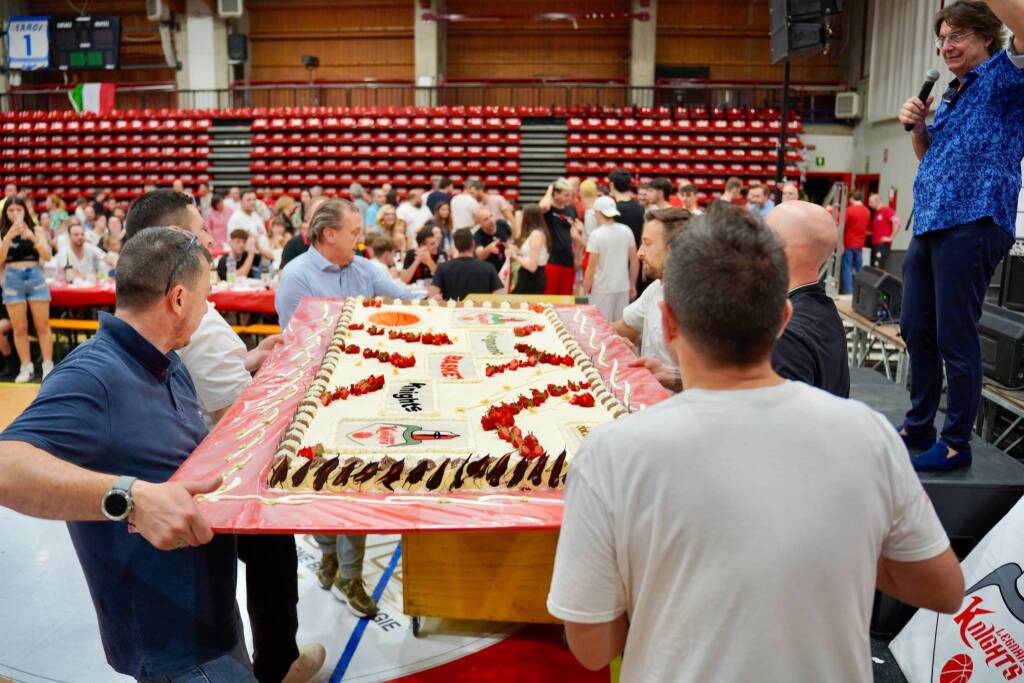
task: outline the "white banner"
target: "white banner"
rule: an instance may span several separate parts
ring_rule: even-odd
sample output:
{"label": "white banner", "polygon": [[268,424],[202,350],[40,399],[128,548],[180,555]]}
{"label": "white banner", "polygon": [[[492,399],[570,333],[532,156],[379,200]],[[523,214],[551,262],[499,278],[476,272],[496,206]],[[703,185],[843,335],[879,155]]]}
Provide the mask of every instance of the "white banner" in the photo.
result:
{"label": "white banner", "polygon": [[1024,556],[1024,500],[1021,500],[989,533],[968,556],[962,564],[967,590],[964,601],[956,615],[941,615],[921,609],[890,644],[890,649],[910,683],[1004,683],[1008,681],[1024,681],[1024,598],[1021,593]]}
{"label": "white banner", "polygon": [[49,56],[48,17],[12,17],[9,22],[6,37],[6,49],[8,57],[8,68],[12,70],[33,70],[49,68]]}

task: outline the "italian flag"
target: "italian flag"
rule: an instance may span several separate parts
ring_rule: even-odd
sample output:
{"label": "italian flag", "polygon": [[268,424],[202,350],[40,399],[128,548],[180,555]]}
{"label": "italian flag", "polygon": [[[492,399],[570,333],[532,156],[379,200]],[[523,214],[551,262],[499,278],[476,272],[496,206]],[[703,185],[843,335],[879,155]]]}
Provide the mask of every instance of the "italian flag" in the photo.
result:
{"label": "italian flag", "polygon": [[79,113],[85,112],[108,113],[114,110],[115,84],[109,83],[87,83],[78,85],[69,92],[69,98],[75,111]]}

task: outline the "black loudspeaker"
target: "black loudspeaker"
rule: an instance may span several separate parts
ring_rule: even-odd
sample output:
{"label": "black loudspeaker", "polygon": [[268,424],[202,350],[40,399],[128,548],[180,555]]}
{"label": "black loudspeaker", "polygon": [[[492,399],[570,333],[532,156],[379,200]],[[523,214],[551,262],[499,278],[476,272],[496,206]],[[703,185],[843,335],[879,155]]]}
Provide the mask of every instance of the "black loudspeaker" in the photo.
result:
{"label": "black loudspeaker", "polygon": [[1010,253],[1003,261],[1000,295],[1001,302],[1004,307],[1016,311],[1024,311],[1024,257]]}
{"label": "black loudspeaker", "polygon": [[771,59],[774,64],[796,57],[815,53],[824,49],[828,44],[829,34],[826,23],[834,15],[842,12],[842,0],[771,0]]}
{"label": "black loudspeaker", "polygon": [[228,57],[231,62],[245,62],[247,59],[247,35],[234,33],[228,35]]}
{"label": "black loudspeaker", "polygon": [[853,307],[856,312],[874,322],[895,323],[899,321],[902,301],[902,281],[884,270],[872,267],[866,267],[853,275]]}
{"label": "black loudspeaker", "polygon": [[1017,313],[992,304],[984,304],[978,330],[981,346],[983,371],[984,375],[1007,387],[1015,388],[1024,386],[1024,314]]}

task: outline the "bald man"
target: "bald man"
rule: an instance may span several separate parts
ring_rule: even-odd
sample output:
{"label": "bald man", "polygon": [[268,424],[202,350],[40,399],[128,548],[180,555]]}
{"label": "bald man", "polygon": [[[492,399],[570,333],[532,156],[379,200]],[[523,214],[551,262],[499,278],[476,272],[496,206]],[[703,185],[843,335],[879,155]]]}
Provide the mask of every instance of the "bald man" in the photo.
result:
{"label": "bald man", "polygon": [[787,182],[783,185],[782,192],[782,202],[786,202],[798,200],[800,199],[799,189],[795,183],[791,182]]}
{"label": "bald man", "polygon": [[846,334],[835,305],[819,281],[821,269],[836,248],[838,235],[835,223],[826,210],[819,205],[797,200],[782,203],[769,213],[766,222],[779,236],[783,242],[789,273],[789,299],[793,307],[793,315],[775,346],[772,356],[772,366],[779,375],[787,379],[805,382],[843,398],[848,398],[850,386]]}

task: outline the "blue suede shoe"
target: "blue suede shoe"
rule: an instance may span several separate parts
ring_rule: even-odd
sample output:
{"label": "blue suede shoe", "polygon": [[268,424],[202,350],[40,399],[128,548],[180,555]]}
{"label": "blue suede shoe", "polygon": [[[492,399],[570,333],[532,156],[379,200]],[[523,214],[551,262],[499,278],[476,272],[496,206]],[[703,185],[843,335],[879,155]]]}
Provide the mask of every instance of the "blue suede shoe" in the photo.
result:
{"label": "blue suede shoe", "polygon": [[905,422],[896,427],[897,432],[900,436],[908,450],[923,451],[930,449],[936,444],[936,440],[935,436],[926,436],[909,434],[905,435],[899,432],[905,428]]}
{"label": "blue suede shoe", "polygon": [[951,457],[947,456],[949,447],[943,441],[939,441],[930,448],[911,458],[911,463],[915,470],[922,471],[947,471],[970,466],[972,462],[972,455],[969,449],[962,451]]}

